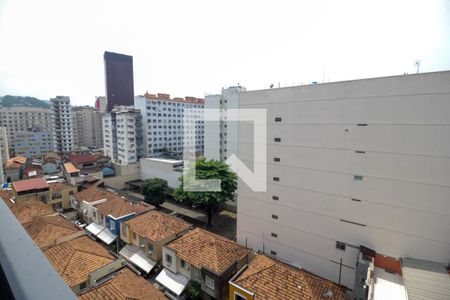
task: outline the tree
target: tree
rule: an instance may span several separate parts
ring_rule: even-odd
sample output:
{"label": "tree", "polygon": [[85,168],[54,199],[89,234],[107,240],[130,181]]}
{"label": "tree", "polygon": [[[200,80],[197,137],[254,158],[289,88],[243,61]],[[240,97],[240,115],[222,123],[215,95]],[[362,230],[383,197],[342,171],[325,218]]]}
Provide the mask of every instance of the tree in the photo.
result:
{"label": "tree", "polygon": [[141,191],[141,192],[145,197],[144,201],[157,207],[157,208],[162,204],[165,202],[165,196],[166,198],[165,191],[166,193],[168,187],[167,185],[167,181],[163,179],[159,178],[152,178],[154,179],[149,179],[145,180],[142,186]]}
{"label": "tree", "polygon": [[[211,227],[212,223],[211,223],[214,210],[219,207],[220,204],[225,202],[228,200],[234,200],[235,194],[237,187],[237,176],[229,167],[226,163],[215,160],[207,160],[203,158],[196,161],[195,166],[196,177],[193,176],[194,168],[190,166],[187,170],[186,176],[180,176],[181,185],[175,190],[174,197],[179,202],[191,202],[204,205],[207,207],[208,216],[207,225]],[[206,191],[202,192],[188,191],[183,190],[185,185],[193,186],[196,179],[221,179],[221,191]]]}
{"label": "tree", "polygon": [[194,280],[190,280],[189,282],[186,290],[187,290],[188,299],[191,300],[198,300],[200,299],[201,289],[201,284],[198,282]]}

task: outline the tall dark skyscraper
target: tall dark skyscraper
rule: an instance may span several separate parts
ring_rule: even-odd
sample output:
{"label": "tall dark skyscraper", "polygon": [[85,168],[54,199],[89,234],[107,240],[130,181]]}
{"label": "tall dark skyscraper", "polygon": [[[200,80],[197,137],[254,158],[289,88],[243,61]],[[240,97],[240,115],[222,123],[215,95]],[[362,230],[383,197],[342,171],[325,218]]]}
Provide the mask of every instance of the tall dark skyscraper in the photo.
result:
{"label": "tall dark skyscraper", "polygon": [[109,52],[105,51],[104,55],[105,75],[106,96],[107,108],[107,112],[110,112],[113,107],[117,105],[122,105],[129,106],[134,105],[134,94],[133,71],[133,60],[132,56]]}

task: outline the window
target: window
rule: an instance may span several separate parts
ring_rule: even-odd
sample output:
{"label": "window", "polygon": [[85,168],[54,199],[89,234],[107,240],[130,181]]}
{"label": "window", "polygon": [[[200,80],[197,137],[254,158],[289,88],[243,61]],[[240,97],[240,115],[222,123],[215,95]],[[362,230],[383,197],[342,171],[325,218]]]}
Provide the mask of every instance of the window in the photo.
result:
{"label": "window", "polygon": [[358,123],[357,126],[367,126],[367,124],[365,123]]}
{"label": "window", "polygon": [[200,269],[199,269],[195,267],[193,267],[193,272],[194,276],[199,277],[200,277]]}
{"label": "window", "polygon": [[277,221],[278,217],[277,215],[276,215],[272,215],[272,219],[276,219]]}
{"label": "window", "polygon": [[154,249],[153,244],[149,243],[148,244],[148,250],[149,254],[151,251],[152,253]]}
{"label": "window", "polygon": [[353,181],[362,181],[363,180],[363,176],[361,175],[354,175],[353,179],[355,180]]}
{"label": "window", "polygon": [[182,259],[180,259],[180,264],[182,268],[186,269],[186,261],[185,261]]}
{"label": "window", "polygon": [[87,285],[86,286],[86,282],[84,282],[79,285],[80,290],[85,289]]}
{"label": "window", "polygon": [[246,298],[236,292],[234,292],[234,300],[246,300]]}
{"label": "window", "polygon": [[275,122],[281,122],[282,120],[282,118],[280,117],[275,117]]}
{"label": "window", "polygon": [[273,161],[274,159],[274,162],[280,162],[280,158],[276,157],[274,157]]}
{"label": "window", "polygon": [[279,182],[279,177],[273,177],[273,181]]}
{"label": "window", "polygon": [[134,232],[132,232],[132,239],[135,240],[136,238],[136,233]]}
{"label": "window", "polygon": [[277,196],[272,196],[272,199],[275,200],[279,200],[279,197]]}
{"label": "window", "polygon": [[168,254],[166,254],[166,263],[170,266],[172,263],[172,256]]}
{"label": "window", "polygon": [[126,226],[122,225],[122,234],[126,239],[127,235],[127,231],[126,228],[127,230]]}
{"label": "window", "polygon": [[346,244],[342,242],[336,241],[336,248],[341,250],[345,251],[346,247]]}
{"label": "window", "polygon": [[112,221],[110,221],[110,229],[111,231],[115,231],[115,223]]}
{"label": "window", "polygon": [[93,214],[93,218],[96,219],[97,217],[96,211],[93,211],[92,214]]}
{"label": "window", "polygon": [[214,280],[212,278],[207,275],[205,277],[205,283],[207,287],[213,290],[214,290]]}
{"label": "window", "polygon": [[276,256],[277,254],[277,252],[272,250],[270,252],[271,255]]}
{"label": "window", "polygon": [[271,236],[275,238],[279,237],[277,236],[279,235],[275,233],[271,233]]}
{"label": "window", "polygon": [[274,142],[281,142],[281,138],[274,138]]}

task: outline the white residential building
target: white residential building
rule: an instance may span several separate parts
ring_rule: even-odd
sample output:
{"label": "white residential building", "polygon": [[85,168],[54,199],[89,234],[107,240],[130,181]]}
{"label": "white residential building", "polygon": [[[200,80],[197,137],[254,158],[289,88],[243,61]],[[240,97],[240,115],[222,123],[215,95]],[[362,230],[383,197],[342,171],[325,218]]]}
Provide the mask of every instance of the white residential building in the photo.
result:
{"label": "white residential building", "polygon": [[77,147],[90,147],[94,146],[101,147],[103,146],[103,139],[102,120],[103,114],[96,109],[92,107],[88,106],[79,106],[77,107],[72,107],[72,112],[74,120],[74,130],[75,142]]}
{"label": "white residential building", "polygon": [[54,117],[55,130],[56,142],[56,150],[61,153],[65,152],[69,152],[73,150],[75,145],[73,120],[71,108],[70,103],[70,98],[66,96],[57,96],[51,99],[52,106]]}
{"label": "white residential building", "polygon": [[163,179],[167,181],[169,187],[174,189],[180,186],[180,181],[179,179],[182,174],[183,170],[183,160],[179,160],[156,158],[144,158],[140,160],[140,178],[144,181],[148,179],[159,178]]}
{"label": "white residential building", "polygon": [[[239,94],[239,108],[267,108],[267,192],[253,192],[244,182],[239,182],[238,194],[237,237],[238,242],[304,268],[324,277],[352,288],[359,246],[363,245],[390,257],[410,257],[449,264],[450,258],[450,71],[348,81],[245,92]],[[239,158],[250,166],[253,162],[253,125],[241,124],[239,128]]]}
{"label": "white residential building", "polygon": [[[135,97],[135,107],[141,109],[143,121],[144,153],[145,157],[156,157],[167,156],[177,158],[181,158],[185,147],[189,147],[186,150],[194,152],[198,155],[203,155],[204,126],[203,121],[203,115],[204,99],[192,97],[178,98],[171,99],[170,95],[158,93],[157,95],[147,93],[144,95]],[[183,119],[186,113],[187,120]]]}
{"label": "white residential building", "polygon": [[110,113],[106,114],[103,118],[104,153],[111,158],[113,162],[123,165],[127,165],[130,163],[136,163],[143,156],[142,127],[142,117],[139,109],[135,109],[131,107],[123,106],[116,106]]}
{"label": "white residential building", "polygon": [[7,133],[7,128],[5,127],[0,127],[0,181],[1,183],[5,182],[4,170],[4,166],[9,159],[9,149]]}
{"label": "white residential building", "polygon": [[13,145],[14,140],[14,135],[16,132],[29,130],[31,128],[38,128],[42,131],[47,131],[54,132],[55,128],[53,113],[51,109],[38,108],[32,107],[2,107],[0,110],[0,127],[6,127],[8,137],[8,141],[9,145]]}
{"label": "white residential building", "polygon": [[227,109],[238,109],[238,97],[239,93],[246,91],[245,87],[239,86],[233,86],[226,89],[222,89],[222,93],[217,95],[209,95],[205,97],[205,109],[220,109],[222,113],[222,120],[218,121],[206,121],[204,128],[204,137],[205,145],[209,145],[204,150],[204,155],[206,158],[224,161],[232,154],[238,154],[238,121],[226,121]]}

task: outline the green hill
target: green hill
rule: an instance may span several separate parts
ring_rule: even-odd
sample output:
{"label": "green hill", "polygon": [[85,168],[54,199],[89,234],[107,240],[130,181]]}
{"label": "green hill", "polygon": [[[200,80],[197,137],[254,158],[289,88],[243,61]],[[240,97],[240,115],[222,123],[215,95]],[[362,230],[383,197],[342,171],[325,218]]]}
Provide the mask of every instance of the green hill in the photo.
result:
{"label": "green hill", "polygon": [[37,98],[25,96],[16,96],[6,95],[2,97],[0,97],[0,99],[2,107],[36,107],[49,109],[51,108],[50,103],[49,101],[37,99]]}

